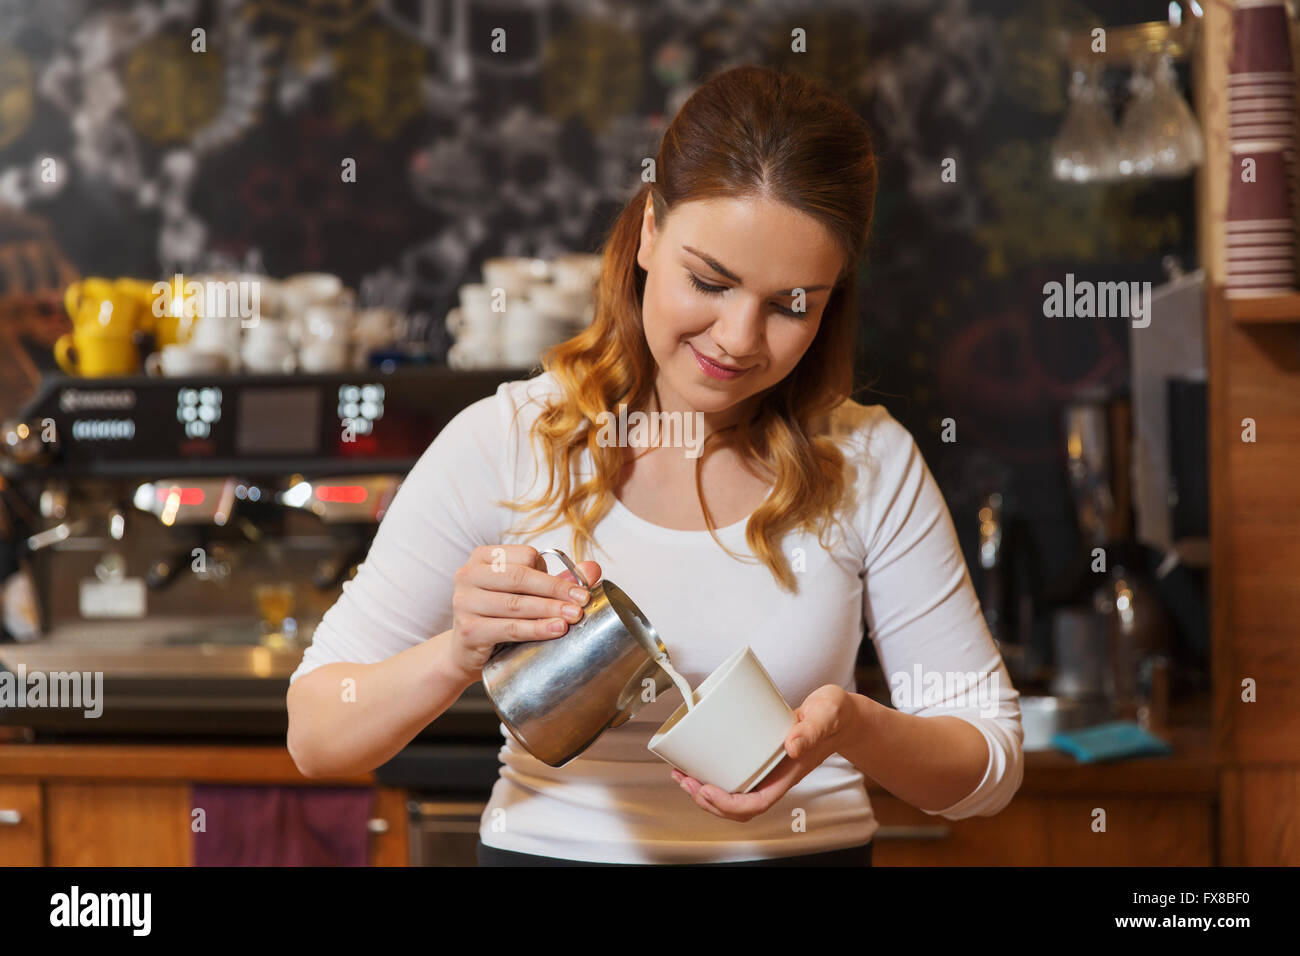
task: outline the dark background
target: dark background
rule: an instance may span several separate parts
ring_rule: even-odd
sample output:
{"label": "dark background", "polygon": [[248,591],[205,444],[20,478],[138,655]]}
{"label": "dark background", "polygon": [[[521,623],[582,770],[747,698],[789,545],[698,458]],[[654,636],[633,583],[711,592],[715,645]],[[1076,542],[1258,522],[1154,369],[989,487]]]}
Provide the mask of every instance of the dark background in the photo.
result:
{"label": "dark background", "polygon": [[[756,62],[823,78],[858,108],[874,132],[881,172],[875,225],[861,284],[860,401],[884,403],[914,434],[943,489],[973,570],[980,497],[998,489],[1046,593],[1082,551],[1064,473],[1061,406],[1082,387],[1127,388],[1128,322],[1115,319],[1044,319],[1041,287],[1071,271],[1080,279],[1162,281],[1161,256],[1176,253],[1188,270],[1196,267],[1192,179],[1078,187],[1051,180],[1046,159],[1066,107],[1067,71],[1054,46],[1055,32],[1164,18],[1163,2],[759,3],[676,0],[608,4],[511,0],[494,4],[377,0],[168,3],[0,0],[0,293],[40,293],[45,274],[165,276],[237,265],[277,276],[324,269],[364,289],[399,290],[407,309],[425,316],[436,356],[449,344],[441,324],[460,284],[480,279],[479,264],[489,256],[593,251],[638,183],[642,157],[653,156],[666,122],[700,79],[727,66]],[[491,29],[507,29],[508,53],[489,53]],[[39,162],[55,157],[59,181],[40,183]],[[789,52],[793,27],[807,30],[808,53]],[[23,390],[10,382],[0,414],[12,414]],[[957,183],[939,181],[945,157],[957,159]],[[941,420],[957,421],[957,442],[940,442]],[[191,30],[205,28],[207,52],[191,52]],[[357,182],[341,182],[343,159],[356,160]],[[1125,74],[1108,77],[1122,97]]]}

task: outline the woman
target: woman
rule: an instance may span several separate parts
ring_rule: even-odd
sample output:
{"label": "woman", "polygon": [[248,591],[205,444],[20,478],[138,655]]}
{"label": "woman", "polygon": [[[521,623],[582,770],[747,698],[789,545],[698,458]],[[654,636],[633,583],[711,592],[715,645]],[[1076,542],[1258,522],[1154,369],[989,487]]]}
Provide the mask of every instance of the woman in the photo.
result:
{"label": "woman", "polygon": [[[497,643],[562,637],[588,597],[569,575],[550,576],[537,551],[565,541],[591,582],[609,570],[654,623],[678,670],[695,686],[740,645],[749,644],[797,711],[783,761],[749,794],[730,794],[681,775],[645,749],[650,736],[681,701],[662,695],[562,769],[538,762],[503,727],[502,770],[482,819],[478,860],[485,865],[603,864],[867,865],[876,828],[863,775],[926,812],[951,819],[996,813],[1010,801],[1023,776],[1018,697],[985,626],[945,503],[910,434],[883,409],[850,400],[857,269],[873,212],[876,172],[868,132],[852,109],[821,87],[796,76],[746,66],[714,76],[685,103],[663,138],[653,177],[628,204],[604,247],[595,318],[587,330],[549,352],[539,377],[510,383],[459,413],[433,441],[397,494],[363,565],[319,626],[289,689],[289,750],[307,776],[370,770],[393,756],[472,685]],[[647,443],[611,441],[607,419],[621,410],[678,414],[686,427]],[[865,625],[893,690],[893,709],[854,692],[854,667]]]}

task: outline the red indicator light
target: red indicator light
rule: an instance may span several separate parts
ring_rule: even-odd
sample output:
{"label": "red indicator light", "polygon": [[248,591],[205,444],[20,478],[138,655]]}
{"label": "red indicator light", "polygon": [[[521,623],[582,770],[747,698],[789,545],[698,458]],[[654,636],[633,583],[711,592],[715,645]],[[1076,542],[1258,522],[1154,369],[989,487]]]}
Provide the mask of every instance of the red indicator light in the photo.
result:
{"label": "red indicator light", "polygon": [[342,503],[357,504],[365,502],[368,496],[366,488],[362,486],[318,486],[315,490],[315,496],[319,501],[329,503]]}

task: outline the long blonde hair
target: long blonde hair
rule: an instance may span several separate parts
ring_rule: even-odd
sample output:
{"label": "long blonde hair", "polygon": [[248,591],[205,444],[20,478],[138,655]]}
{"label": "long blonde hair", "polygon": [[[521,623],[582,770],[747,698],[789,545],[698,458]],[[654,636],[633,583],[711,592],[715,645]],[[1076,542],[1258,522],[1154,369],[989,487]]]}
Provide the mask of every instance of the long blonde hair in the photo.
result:
{"label": "long blonde hair", "polygon": [[[624,449],[596,440],[601,413],[644,408],[653,390],[656,367],[643,330],[641,305],[646,273],[636,261],[647,193],[652,201],[657,229],[679,203],[718,197],[761,196],[810,214],[829,230],[843,254],[844,265],[825,308],[817,334],[798,364],[783,380],[761,393],[753,419],[710,435],[695,470],[696,488],[710,533],[724,550],[701,490],[699,469],[705,457],[720,448],[735,447],[741,460],[760,462],[775,479],[768,497],[746,522],[746,541],[784,589],[795,593],[798,584],[778,541],[792,529],[816,530],[822,545],[847,490],[843,453],[826,433],[831,410],[851,395],[857,306],[857,270],[872,218],[878,176],[867,125],[845,102],[819,84],[799,76],[759,67],[738,67],[711,77],[684,103],[664,135],[655,162],[657,182],[644,184],[625,206],[604,243],[592,324],[573,338],[546,351],[541,363],[562,389],[562,397],[539,413],[529,436],[546,457],[547,488],[529,502],[502,502],[514,511],[552,513],[550,519],[527,530],[537,532],[569,526],[578,561],[596,544],[591,532],[611,508],[624,463]],[[574,469],[584,449],[592,456],[594,475],[574,485]]]}

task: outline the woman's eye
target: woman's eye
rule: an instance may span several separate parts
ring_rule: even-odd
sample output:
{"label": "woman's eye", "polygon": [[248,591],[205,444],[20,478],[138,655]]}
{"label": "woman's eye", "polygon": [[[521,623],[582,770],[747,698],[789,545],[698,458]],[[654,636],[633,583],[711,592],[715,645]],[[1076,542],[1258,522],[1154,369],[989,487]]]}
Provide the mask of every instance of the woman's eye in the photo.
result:
{"label": "woman's eye", "polygon": [[[687,275],[694,288],[701,293],[709,295],[715,295],[726,291],[726,287],[708,284],[703,282],[693,273],[688,271]],[[787,307],[774,303],[774,307],[778,312],[791,317],[800,318],[804,317],[804,313],[799,313]]]}
{"label": "woman's eye", "polygon": [[688,272],[688,276],[692,284],[697,291],[706,294],[718,294],[724,291],[726,287],[707,284],[701,281],[694,273]]}

